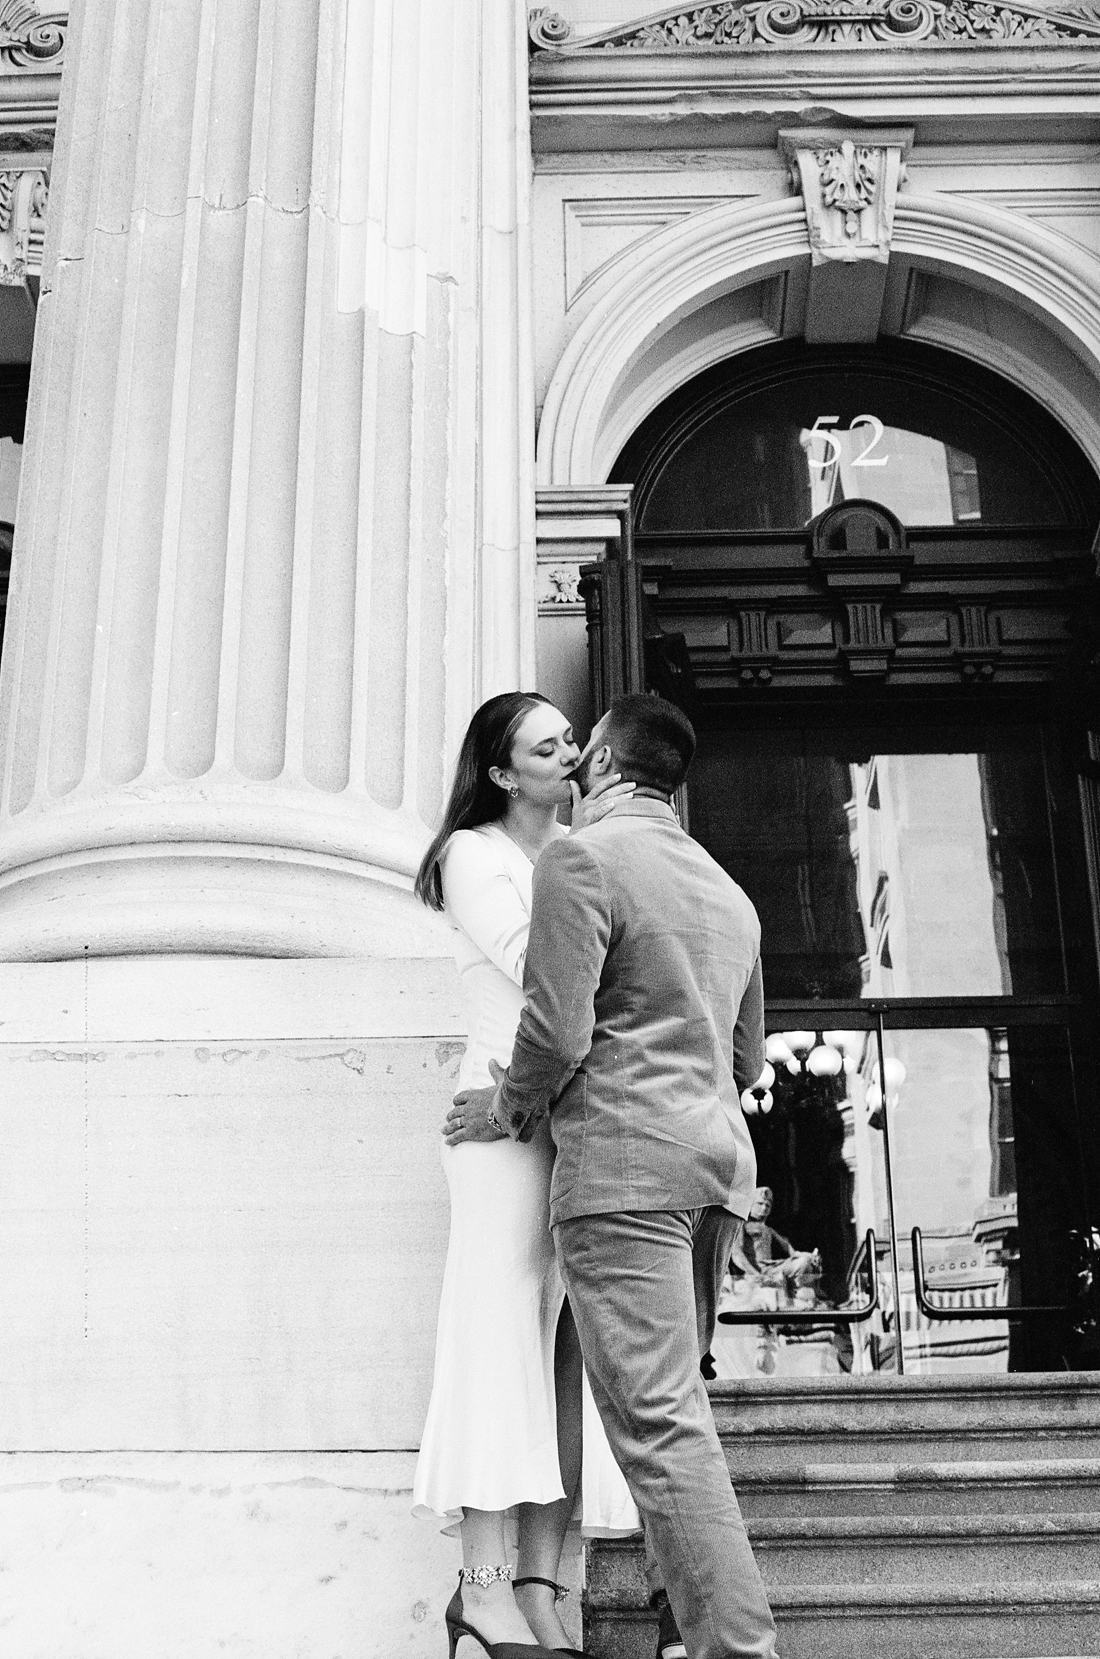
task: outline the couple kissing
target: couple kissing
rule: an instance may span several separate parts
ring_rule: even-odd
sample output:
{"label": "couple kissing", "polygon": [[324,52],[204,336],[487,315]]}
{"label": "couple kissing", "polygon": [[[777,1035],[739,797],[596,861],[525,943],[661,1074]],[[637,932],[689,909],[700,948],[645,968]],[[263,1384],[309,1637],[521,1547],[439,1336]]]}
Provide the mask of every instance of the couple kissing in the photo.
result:
{"label": "couple kissing", "polygon": [[[680,826],[671,803],[694,755],[695,731],[680,709],[651,695],[618,698],[595,727],[582,755],[563,712],[535,693],[493,697],[475,713],[461,749],[447,811],[418,873],[417,895],[450,920],[470,1036],[441,1144],[451,1203],[451,1230],[440,1308],[433,1389],[414,1486],[416,1511],[441,1517],[461,1533],[463,1569],[446,1617],[452,1659],[463,1635],[497,1659],[576,1654],[558,1614],[560,1553],[579,1497],[587,1531],[644,1531],[650,1596],[660,1618],[660,1659],[775,1659],[775,1628],[729,1478],[699,1367],[712,1338],[721,1279],[754,1195],[757,1168],[739,1097],[763,1069],[763,1004],[757,914],[740,888]],[[573,803],[570,832],[558,825],[558,807]]]}

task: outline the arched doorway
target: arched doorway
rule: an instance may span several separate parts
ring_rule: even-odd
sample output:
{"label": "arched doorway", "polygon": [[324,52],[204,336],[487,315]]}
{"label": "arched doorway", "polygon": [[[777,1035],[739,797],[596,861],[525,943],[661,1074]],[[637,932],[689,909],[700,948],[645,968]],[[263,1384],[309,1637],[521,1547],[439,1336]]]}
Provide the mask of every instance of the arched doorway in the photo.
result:
{"label": "arched doorway", "polygon": [[[621,683],[645,684],[685,703],[699,728],[700,752],[682,805],[692,831],[747,889],[762,915],[773,1077],[745,1104],[773,1205],[731,1286],[724,1374],[1040,1370],[1096,1364],[1095,1332],[1079,1299],[1081,1257],[1098,1219],[1097,972],[1100,881],[1094,539],[1100,515],[1100,485],[1072,438],[1029,397],[976,365],[912,342],[812,348],[797,340],[746,353],[691,380],[644,420],[620,454],[610,480],[634,485],[633,556],[590,570],[586,583],[598,702]],[[787,1248],[820,1254],[820,1271],[788,1282],[781,1264]]]}

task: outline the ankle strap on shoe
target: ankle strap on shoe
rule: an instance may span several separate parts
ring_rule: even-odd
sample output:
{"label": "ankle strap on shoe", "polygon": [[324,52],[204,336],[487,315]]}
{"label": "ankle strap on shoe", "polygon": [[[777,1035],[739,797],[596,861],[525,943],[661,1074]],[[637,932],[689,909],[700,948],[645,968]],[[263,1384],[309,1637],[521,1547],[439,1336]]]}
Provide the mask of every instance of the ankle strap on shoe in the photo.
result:
{"label": "ankle strap on shoe", "polygon": [[501,1565],[481,1565],[474,1567],[463,1567],[460,1571],[460,1582],[475,1585],[482,1589],[487,1589],[495,1582],[511,1582],[513,1574],[513,1567],[508,1563]]}
{"label": "ankle strap on shoe", "polygon": [[565,1599],[570,1593],[569,1588],[547,1578],[530,1575],[514,1579],[514,1587],[518,1588],[526,1585],[535,1584],[551,1589],[554,1593],[555,1603]]}

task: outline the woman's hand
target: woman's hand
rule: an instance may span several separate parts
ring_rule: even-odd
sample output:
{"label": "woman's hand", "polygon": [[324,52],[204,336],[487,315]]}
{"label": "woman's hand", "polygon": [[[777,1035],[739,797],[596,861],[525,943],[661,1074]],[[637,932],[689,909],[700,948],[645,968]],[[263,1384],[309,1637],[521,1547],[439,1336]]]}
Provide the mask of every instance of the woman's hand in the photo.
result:
{"label": "woman's hand", "polygon": [[454,1102],[445,1120],[442,1132],[446,1144],[452,1146],[468,1141],[492,1142],[506,1137],[505,1131],[488,1123],[488,1114],[498,1093],[496,1086],[505,1074],[504,1069],[491,1059],[489,1065],[495,1084],[486,1088],[461,1090],[454,1098]]}
{"label": "woman's hand", "polygon": [[572,802],[571,830],[575,831],[597,822],[606,815],[618,801],[632,799],[636,786],[633,782],[621,782],[621,774],[615,773],[599,779],[587,796],[582,795],[579,785],[570,779]]}

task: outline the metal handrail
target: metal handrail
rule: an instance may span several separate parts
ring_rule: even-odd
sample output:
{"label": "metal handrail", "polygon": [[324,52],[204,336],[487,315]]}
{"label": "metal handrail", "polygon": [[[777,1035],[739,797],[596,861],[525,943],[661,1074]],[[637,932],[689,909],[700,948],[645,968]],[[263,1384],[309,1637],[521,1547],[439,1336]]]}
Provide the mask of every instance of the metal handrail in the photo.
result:
{"label": "metal handrail", "polygon": [[797,1309],[786,1312],[763,1310],[744,1312],[723,1311],[718,1313],[717,1322],[728,1325],[829,1326],[859,1324],[870,1318],[879,1305],[876,1247],[874,1230],[869,1229],[863,1247],[867,1254],[870,1299],[864,1307],[846,1310],[819,1310]]}
{"label": "metal handrail", "polygon": [[1022,1321],[1041,1318],[1068,1317],[1073,1310],[1063,1305],[1007,1305],[973,1308],[949,1308],[938,1306],[928,1299],[925,1277],[922,1234],[919,1227],[913,1227],[911,1236],[913,1256],[914,1286],[917,1304],[921,1312],[930,1320],[968,1322],[977,1320]]}

